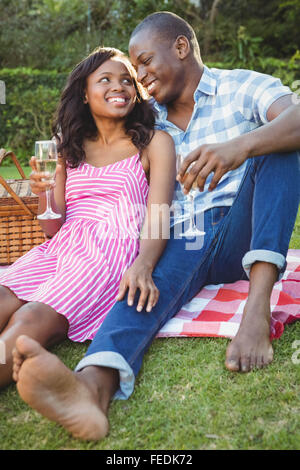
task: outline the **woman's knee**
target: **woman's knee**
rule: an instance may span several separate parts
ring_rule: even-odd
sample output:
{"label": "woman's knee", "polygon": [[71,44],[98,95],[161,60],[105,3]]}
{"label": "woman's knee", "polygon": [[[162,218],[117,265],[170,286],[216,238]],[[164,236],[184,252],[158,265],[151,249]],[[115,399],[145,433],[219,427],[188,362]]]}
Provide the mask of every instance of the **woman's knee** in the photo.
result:
{"label": "woman's knee", "polygon": [[12,321],[11,325],[17,326],[22,331],[28,332],[43,345],[47,347],[63,340],[67,336],[68,328],[68,322],[66,318],[58,313],[51,307],[40,302],[29,302],[17,310],[12,317]]}
{"label": "woman's knee", "polygon": [[8,301],[9,299],[14,298],[16,297],[10,289],[2,285],[0,285],[0,300],[1,304],[4,302]]}
{"label": "woman's knee", "polygon": [[40,323],[42,321],[43,313],[41,307],[41,305],[37,302],[28,302],[16,311],[14,315],[14,321],[20,323],[27,324],[27,325]]}

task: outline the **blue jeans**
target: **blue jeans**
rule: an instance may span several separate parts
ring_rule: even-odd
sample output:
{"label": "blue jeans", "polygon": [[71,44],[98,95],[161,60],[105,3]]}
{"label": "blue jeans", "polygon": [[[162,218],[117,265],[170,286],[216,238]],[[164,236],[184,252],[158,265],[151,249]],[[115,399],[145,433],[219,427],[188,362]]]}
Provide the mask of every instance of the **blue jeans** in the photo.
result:
{"label": "blue jeans", "polygon": [[139,371],[145,354],[159,330],[170,319],[207,284],[230,283],[242,279],[247,279],[252,264],[257,261],[263,261],[275,264],[278,268],[278,276],[282,278],[286,265],[286,256],[299,205],[300,193],[299,153],[290,154],[275,154],[249,159],[246,170],[232,207],[216,207],[206,211],[204,215],[204,225],[205,233],[203,246],[198,250],[187,249],[188,239],[174,237],[174,228],[171,232],[171,237],[164,252],[153,273],[153,279],[160,292],[159,301],[150,313],[136,311],[136,302],[131,308],[127,304],[127,299],[116,303],[107,316],[89,347],[85,356],[76,367],[76,371],[90,365],[104,366],[118,369],[120,376],[120,387],[114,398],[127,399],[133,391],[135,378]]}

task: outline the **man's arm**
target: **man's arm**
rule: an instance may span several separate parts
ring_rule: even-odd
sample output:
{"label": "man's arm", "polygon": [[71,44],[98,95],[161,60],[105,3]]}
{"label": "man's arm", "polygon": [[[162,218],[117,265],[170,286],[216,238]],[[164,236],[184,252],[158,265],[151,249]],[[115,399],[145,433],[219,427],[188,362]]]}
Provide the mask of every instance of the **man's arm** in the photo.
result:
{"label": "man's arm", "polygon": [[293,104],[300,100],[294,94],[281,97],[271,105],[267,113],[267,118],[269,122],[263,126],[254,130],[248,134],[242,135],[248,157],[251,157],[273,153],[294,151],[300,149],[300,104]]}
{"label": "man's arm", "polygon": [[296,94],[290,94],[282,97],[275,101],[269,108],[267,114],[268,123],[246,134],[244,134],[224,143],[203,145],[199,147],[188,155],[178,175],[178,179],[182,178],[188,167],[192,162],[196,161],[195,165],[189,170],[189,174],[184,181],[184,188],[186,193],[189,191],[194,181],[197,180],[199,188],[203,192],[206,179],[211,172],[215,173],[208,190],[213,190],[224,174],[239,167],[248,158],[277,152],[288,152],[300,149],[300,104],[294,104],[297,100]]}

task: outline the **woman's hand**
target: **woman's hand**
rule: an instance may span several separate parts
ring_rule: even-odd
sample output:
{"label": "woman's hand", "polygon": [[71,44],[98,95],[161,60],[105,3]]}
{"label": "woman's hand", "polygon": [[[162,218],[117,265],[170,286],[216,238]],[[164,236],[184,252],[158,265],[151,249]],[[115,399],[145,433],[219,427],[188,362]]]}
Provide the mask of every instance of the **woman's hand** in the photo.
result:
{"label": "woman's hand", "polygon": [[30,175],[30,183],[31,191],[35,194],[39,196],[45,193],[46,189],[55,188],[53,187],[61,184],[63,188],[65,184],[65,176],[64,172],[63,163],[59,157],[56,169],[55,178],[55,183],[52,176],[46,172],[39,172],[37,168],[36,157],[32,156],[29,162],[32,171]]}
{"label": "woman's hand", "polygon": [[159,297],[159,291],[155,285],[152,278],[152,270],[147,267],[143,264],[139,262],[138,257],[131,267],[125,272],[121,281],[117,298],[118,301],[123,299],[128,288],[128,306],[133,306],[136,290],[140,289],[140,295],[137,307],[137,311],[142,311],[146,302],[147,302],[146,312],[150,312],[157,302]]}
{"label": "woman's hand", "polygon": [[57,219],[39,220],[41,226],[47,237],[51,237],[54,236],[63,224],[65,220],[66,205],[65,200],[66,169],[63,159],[59,158],[58,159],[55,176],[55,182],[52,176],[46,173],[37,171],[36,157],[32,157],[29,162],[33,172],[30,175],[30,186],[33,193],[39,196],[38,213],[39,214],[43,213],[46,208],[46,196],[45,192],[47,188],[52,189],[51,194],[51,205],[54,212],[61,214],[61,218]]}

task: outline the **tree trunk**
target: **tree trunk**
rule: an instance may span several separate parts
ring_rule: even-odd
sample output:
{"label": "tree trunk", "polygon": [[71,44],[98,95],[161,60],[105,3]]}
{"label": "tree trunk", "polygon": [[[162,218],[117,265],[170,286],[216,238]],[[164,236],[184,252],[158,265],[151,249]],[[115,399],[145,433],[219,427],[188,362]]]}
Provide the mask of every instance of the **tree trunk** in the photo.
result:
{"label": "tree trunk", "polygon": [[219,4],[222,0],[214,0],[209,14],[209,19],[206,25],[206,30],[204,40],[204,47],[203,47],[205,57],[209,52],[210,46],[212,33],[213,31],[213,26],[218,12],[217,8]]}

